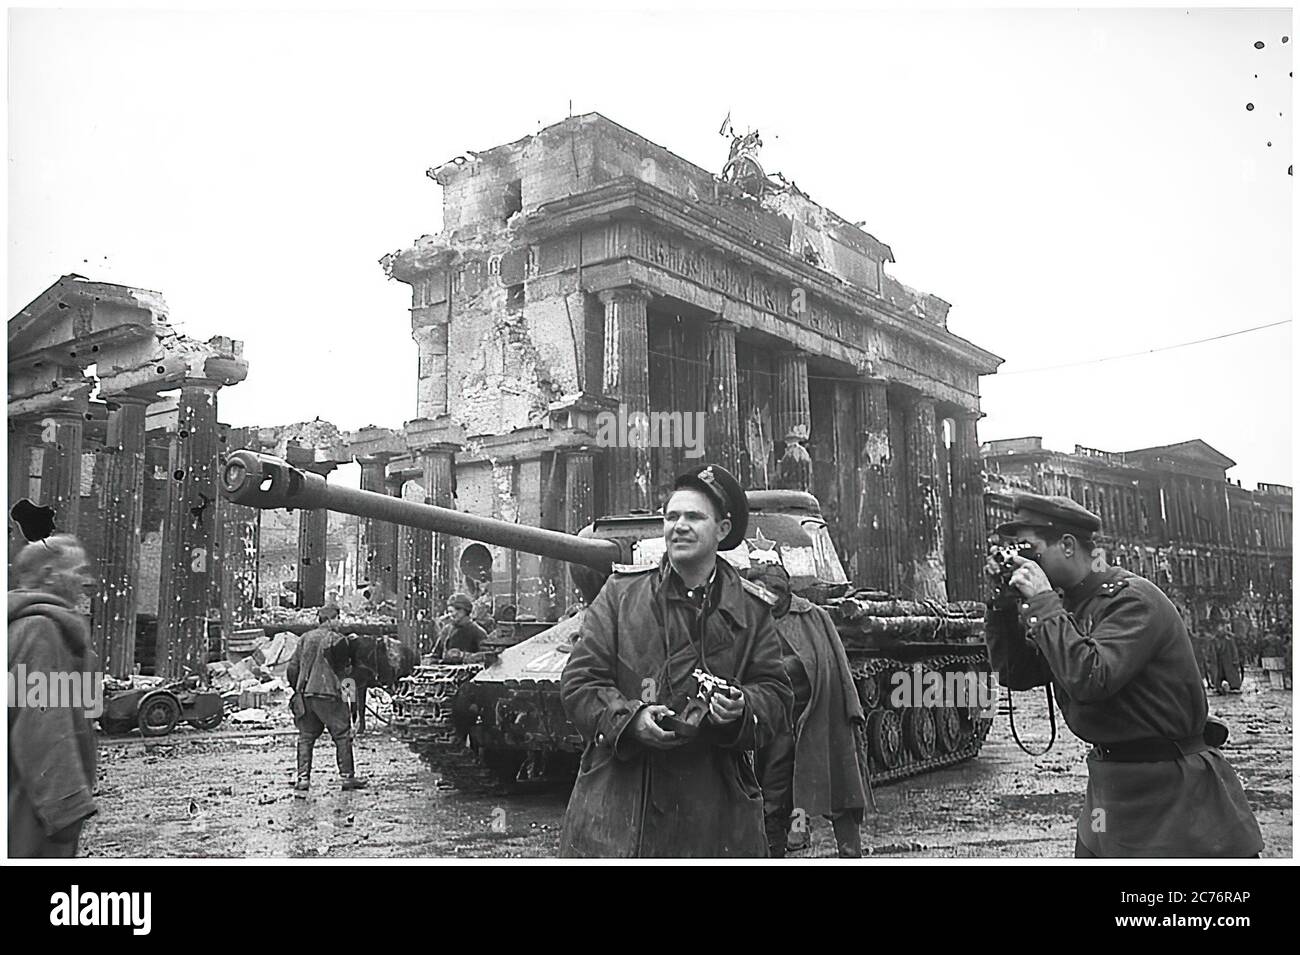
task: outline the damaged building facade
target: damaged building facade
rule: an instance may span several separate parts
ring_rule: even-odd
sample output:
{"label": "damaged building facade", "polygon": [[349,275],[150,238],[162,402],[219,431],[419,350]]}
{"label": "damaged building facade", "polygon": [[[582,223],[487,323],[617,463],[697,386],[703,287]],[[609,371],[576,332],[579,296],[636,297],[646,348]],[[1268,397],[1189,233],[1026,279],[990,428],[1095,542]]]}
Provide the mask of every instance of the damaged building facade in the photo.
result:
{"label": "damaged building facade", "polygon": [[[385,490],[472,513],[573,532],[600,515],[657,509],[677,473],[702,460],[724,464],[750,489],[785,487],[815,493],[851,580],[918,599],[977,598],[983,540],[978,377],[995,371],[1000,359],[948,331],[946,302],[908,288],[886,274],[890,247],[818,204],[781,176],[765,176],[753,151],[757,136],[737,137],[723,175],[717,176],[595,113],[567,119],[517,142],[460,157],[428,171],[443,190],[443,230],[381,260],[388,275],[411,286],[411,330],[418,349],[418,414],[396,438],[378,436]],[[469,585],[542,620],[558,618],[576,600],[562,565],[512,551],[413,530],[399,533],[396,585],[405,618],[440,606],[451,591]],[[648,441],[631,433],[648,420],[659,426]],[[692,447],[685,429],[696,421],[704,431]],[[680,440],[659,440],[675,427]],[[371,486],[381,480],[377,457]]]}
{"label": "damaged building facade", "polygon": [[[216,489],[221,451],[247,437],[217,422],[218,393],[248,375],[240,342],[219,336],[201,342],[178,333],[169,322],[165,302],[159,293],[66,275],[8,321],[8,507],[24,499],[43,509],[55,532],[74,533],[84,541],[100,586],[90,606],[92,645],[107,675],[125,678],[139,665],[171,678],[203,673],[211,641],[218,640],[222,607],[235,608],[253,597],[233,585],[255,557],[255,511],[226,503]],[[26,542],[19,522],[9,521],[9,557]]]}
{"label": "damaged building facade", "polygon": [[[566,120],[525,139],[443,164],[428,173],[443,188],[443,230],[381,260],[386,273],[411,287],[410,327],[418,355],[416,416],[399,429],[370,426],[348,433],[322,420],[272,427],[230,427],[217,421],[217,393],[247,377],[241,342],[218,336],[201,343],[175,331],[159,293],[65,275],[9,321],[9,507],[25,498],[52,511],[55,527],[84,539],[101,585],[90,606],[94,646],[107,674],[123,678],[137,667],[170,678],[203,672],[203,662],[270,604],[316,607],[363,587],[372,607],[396,608],[394,628],[406,643],[427,652],[449,594],[462,589],[488,602],[499,619],[557,620],[581,601],[561,562],[443,534],[317,511],[265,512],[232,504],[216,489],[225,452],[241,448],[264,452],[326,477],[355,461],[363,489],[534,526],[575,533],[601,515],[657,510],[676,474],[704,460],[723,464],[752,489],[783,488],[814,493],[852,583],[920,600],[981,600],[985,533],[1005,517],[1016,488],[1069,496],[1102,514],[1110,559],[1160,583],[1195,627],[1219,616],[1259,630],[1290,626],[1291,488],[1268,484],[1249,492],[1225,478],[1234,462],[1200,441],[1127,452],[1050,452],[1035,438],[978,443],[979,383],[1001,360],[948,331],[946,302],[908,288],[886,274],[891,249],[759,165],[756,136],[737,137],[722,175],[714,175],[595,113]],[[10,521],[10,557],[24,539]]]}
{"label": "damaged building facade", "polygon": [[346,435],[324,420],[269,427],[232,427],[218,421],[218,393],[248,376],[241,342],[218,336],[201,343],[175,331],[160,293],[68,275],[55,282],[9,321],[8,508],[25,499],[38,508],[29,529],[16,519],[9,522],[9,557],[26,542],[25,531],[75,534],[84,542],[99,585],[88,606],[93,646],[106,674],[121,679],[137,671],[173,679],[206,672],[204,664],[222,653],[237,632],[259,626],[263,606],[317,607],[347,591],[357,572],[357,520],[320,511],[265,511],[233,504],[218,491],[225,453],[243,448],[269,453],[324,476],[355,459]]}
{"label": "damaged building facade", "polygon": [[1018,490],[1071,497],[1099,515],[1104,523],[1101,542],[1110,561],[1151,580],[1167,592],[1193,630],[1204,629],[1220,619],[1229,622],[1238,635],[1290,632],[1292,620],[1292,487],[1265,483],[1250,491],[1228,479],[1225,472],[1237,463],[1200,439],[1118,453],[1076,446],[1071,454],[1044,449],[1038,436],[987,442],[982,448],[989,487],[987,522],[991,528],[1010,517],[1012,495]]}

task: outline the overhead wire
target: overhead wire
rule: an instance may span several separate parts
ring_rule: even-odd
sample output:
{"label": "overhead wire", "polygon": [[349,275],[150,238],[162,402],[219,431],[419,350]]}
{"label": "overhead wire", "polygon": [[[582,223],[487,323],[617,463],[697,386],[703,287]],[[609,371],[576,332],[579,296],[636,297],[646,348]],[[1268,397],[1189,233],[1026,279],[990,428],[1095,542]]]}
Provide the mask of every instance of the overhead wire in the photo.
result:
{"label": "overhead wire", "polygon": [[1153,348],[1134,352],[1026,369],[1014,369],[1010,371],[999,370],[994,377],[1002,377],[1075,367],[1147,355],[1215,341],[1292,323],[1291,319],[1280,321],[1224,333],[1210,337]]}

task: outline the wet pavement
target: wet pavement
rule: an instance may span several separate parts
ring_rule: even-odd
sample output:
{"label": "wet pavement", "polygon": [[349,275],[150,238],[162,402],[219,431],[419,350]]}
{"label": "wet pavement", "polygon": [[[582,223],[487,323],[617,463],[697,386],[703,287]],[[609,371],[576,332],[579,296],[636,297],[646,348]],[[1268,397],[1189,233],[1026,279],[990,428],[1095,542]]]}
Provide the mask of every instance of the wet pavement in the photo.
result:
{"label": "wet pavement", "polygon": [[[312,790],[305,799],[291,792],[295,739],[291,729],[181,731],[157,741],[101,739],[99,812],[83,835],[83,854],[96,858],[167,857],[347,858],[352,857],[551,857],[556,855],[567,793],[557,790],[510,797],[471,795],[440,787],[438,777],[400,742],[374,730],[357,742],[357,764],[373,786],[363,791],[341,792],[328,738],[317,746]],[[876,809],[863,824],[863,847],[870,855],[892,857],[1062,857],[1072,855],[1075,821],[1086,783],[1085,746],[1061,724],[1054,748],[1037,759],[1024,754],[1012,740],[1006,715],[1000,713],[980,756],[960,766],[882,787],[875,792]],[[1238,771],[1265,834],[1265,856],[1291,856],[1292,753],[1291,692],[1263,690],[1249,676],[1243,694],[1211,698],[1211,709],[1232,725],[1233,737],[1223,751]],[[1037,752],[1048,742],[1048,724],[1041,690],[1014,695],[1016,728],[1023,742]],[[814,820],[811,847],[794,858],[834,855],[829,822]]]}

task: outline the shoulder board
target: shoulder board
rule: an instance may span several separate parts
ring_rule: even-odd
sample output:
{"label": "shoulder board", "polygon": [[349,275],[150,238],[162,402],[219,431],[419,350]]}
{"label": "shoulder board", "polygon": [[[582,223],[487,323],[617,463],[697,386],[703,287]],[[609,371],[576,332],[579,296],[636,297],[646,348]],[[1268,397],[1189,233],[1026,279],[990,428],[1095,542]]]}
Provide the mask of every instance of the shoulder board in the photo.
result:
{"label": "shoulder board", "polygon": [[789,612],[800,614],[811,613],[816,605],[805,598],[796,595],[792,595]]}
{"label": "shoulder board", "polygon": [[741,585],[747,592],[756,597],[770,607],[774,606],[779,602],[777,597],[769,590],[761,585],[742,577],[740,580]]}
{"label": "shoulder board", "polygon": [[616,564],[612,564],[612,573],[624,575],[644,573],[656,569],[658,564]]}
{"label": "shoulder board", "polygon": [[1106,582],[1101,585],[1098,592],[1101,596],[1109,597],[1113,596],[1127,586],[1128,580],[1123,578],[1118,579]]}

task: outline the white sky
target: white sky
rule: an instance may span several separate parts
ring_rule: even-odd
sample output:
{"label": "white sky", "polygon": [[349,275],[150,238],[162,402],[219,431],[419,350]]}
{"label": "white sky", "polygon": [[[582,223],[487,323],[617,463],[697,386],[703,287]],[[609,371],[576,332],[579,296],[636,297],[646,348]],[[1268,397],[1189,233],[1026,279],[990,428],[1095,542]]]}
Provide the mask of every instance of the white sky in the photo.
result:
{"label": "white sky", "polygon": [[[1007,372],[1148,349],[1291,318],[1292,107],[1290,11],[1146,11],[746,12],[427,14],[11,11],[9,23],[9,315],[66,272],[162,291],[181,330],[201,339],[218,333],[244,340],[249,380],[220,394],[221,418],[235,426],[324,418],[348,430],[370,423],[394,428],[415,415],[416,353],[409,331],[409,289],[385,279],[377,259],[440,227],[440,191],[423,171],[458,154],[514,140],[573,112],[597,111],[715,172],[729,144],[716,133],[723,115],[763,132],[763,164],[893,247],[896,277],[951,302],[950,330],[1005,358]],[[1230,477],[1291,484],[1291,326],[1202,345],[1074,369],[983,378],[982,439],[1041,434],[1049,447],[1121,450],[1200,437],[1239,462]]]}

